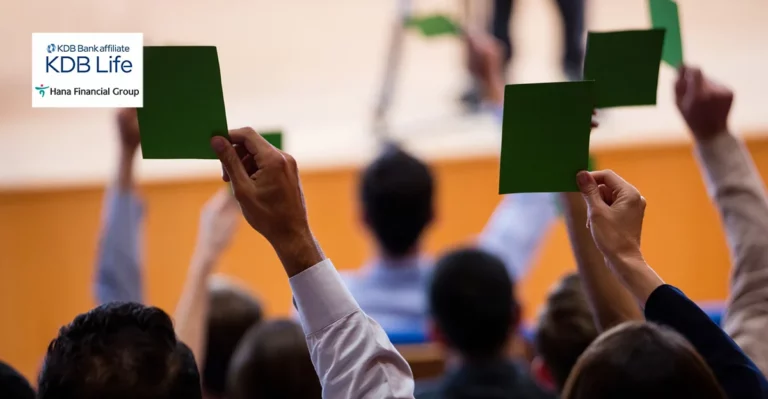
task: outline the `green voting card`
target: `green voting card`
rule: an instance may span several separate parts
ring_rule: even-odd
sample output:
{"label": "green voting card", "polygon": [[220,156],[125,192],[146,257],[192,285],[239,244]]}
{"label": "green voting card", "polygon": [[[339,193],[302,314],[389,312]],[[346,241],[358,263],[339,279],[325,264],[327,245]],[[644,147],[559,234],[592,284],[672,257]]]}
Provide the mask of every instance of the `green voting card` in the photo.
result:
{"label": "green voting card", "polygon": [[665,29],[666,31],[663,47],[662,60],[671,66],[677,68],[681,66],[683,62],[683,53],[680,22],[678,5],[675,1],[669,0],[649,0],[649,6],[651,19],[653,28],[658,28]]}
{"label": "green voting card", "polygon": [[576,174],[588,167],[591,122],[594,105],[593,94],[595,82],[591,81],[572,82],[508,85],[505,89],[502,131],[499,194],[534,192],[567,192],[578,191]]}
{"label": "green voting card", "polygon": [[595,81],[595,99],[597,108],[606,108],[624,106],[655,105],[662,48],[665,32],[660,29],[596,33],[590,31],[588,35],[584,71],[585,79]]}
{"label": "green voting card", "polygon": [[216,46],[149,46],[144,48],[144,107],[137,109],[143,158],[148,159],[217,159],[210,145],[211,138],[218,135],[228,137],[226,116],[218,57]]}
{"label": "green voting card", "polygon": [[462,30],[459,24],[452,19],[444,15],[429,15],[431,16],[417,17],[411,17],[405,22],[406,27],[409,27],[417,29],[426,37],[430,37],[442,35],[461,35]]}
{"label": "green voting card", "polygon": [[[588,164],[587,171],[595,171],[597,167],[596,162],[591,154],[590,153],[588,160]],[[557,210],[557,214],[561,216],[562,216],[563,213],[562,204],[559,197],[555,196],[553,199]]]}
{"label": "green voting card", "polygon": [[272,145],[276,148],[282,150],[283,148],[283,141],[282,143],[283,136],[282,131],[276,130],[271,131],[267,131],[259,134],[263,137]]}

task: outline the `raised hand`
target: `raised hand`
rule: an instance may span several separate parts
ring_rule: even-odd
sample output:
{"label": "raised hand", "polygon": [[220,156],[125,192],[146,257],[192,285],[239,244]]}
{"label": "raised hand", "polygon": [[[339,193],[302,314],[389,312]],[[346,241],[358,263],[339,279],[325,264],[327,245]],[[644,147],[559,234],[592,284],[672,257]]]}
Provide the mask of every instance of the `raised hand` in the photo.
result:
{"label": "raised hand", "polygon": [[132,154],[138,147],[140,143],[140,138],[138,122],[136,109],[130,108],[127,108],[118,110],[117,121],[122,150]]}
{"label": "raised hand", "polygon": [[467,52],[467,67],[471,75],[481,83],[487,100],[493,103],[502,103],[505,80],[504,78],[503,63],[501,47],[494,37],[484,32],[475,30],[468,30],[464,35]]}
{"label": "raised hand", "polygon": [[680,70],[675,86],[676,103],[680,112],[697,140],[706,140],[727,131],[728,117],[733,100],[733,92],[728,88],[710,79],[702,73],[699,68],[683,66]]}
{"label": "raised hand", "polygon": [[588,208],[588,221],[595,244],[607,259],[613,259],[637,257],[642,258],[640,247],[641,232],[646,202],[637,189],[610,170],[590,172],[580,172],[577,177],[579,188],[584,198]]}
{"label": "raised hand", "polygon": [[300,183],[296,161],[292,156],[275,148],[251,128],[241,128],[229,132],[231,143],[222,137],[214,137],[210,142],[221,162],[224,170],[224,180],[232,183],[233,192],[248,223],[269,241],[279,256],[288,274],[292,276],[321,261],[324,257],[312,234],[308,224],[306,208]]}
{"label": "raised hand", "polygon": [[240,208],[238,203],[226,187],[218,191],[205,205],[201,213],[198,237],[198,250],[202,252],[203,256],[208,259],[215,261],[229,245],[236,231],[241,218]]}

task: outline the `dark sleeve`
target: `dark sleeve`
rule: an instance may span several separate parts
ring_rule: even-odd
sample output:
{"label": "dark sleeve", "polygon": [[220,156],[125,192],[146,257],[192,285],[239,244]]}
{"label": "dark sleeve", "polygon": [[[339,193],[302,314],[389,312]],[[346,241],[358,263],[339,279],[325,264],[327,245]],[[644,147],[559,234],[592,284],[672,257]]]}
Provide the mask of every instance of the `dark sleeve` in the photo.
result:
{"label": "dark sleeve", "polygon": [[669,285],[661,285],[651,294],[646,303],[645,314],[647,320],[672,328],[688,339],[701,355],[710,367],[729,398],[735,399],[760,398],[768,397],[768,382],[756,366],[744,353],[739,346],[694,303],[689,299],[678,289]]}

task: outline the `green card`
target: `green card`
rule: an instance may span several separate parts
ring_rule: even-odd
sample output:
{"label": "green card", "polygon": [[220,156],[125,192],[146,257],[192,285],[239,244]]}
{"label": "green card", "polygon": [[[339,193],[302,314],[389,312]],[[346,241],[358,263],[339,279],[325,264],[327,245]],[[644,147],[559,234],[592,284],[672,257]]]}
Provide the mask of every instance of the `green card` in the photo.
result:
{"label": "green card", "polygon": [[143,159],[216,159],[216,155],[210,147],[210,139],[216,135],[228,137],[227,126],[220,71],[216,46],[175,46],[161,47],[149,46],[144,48],[144,107],[137,109]]}
{"label": "green card", "polygon": [[665,29],[666,31],[663,47],[662,60],[671,66],[677,68],[683,64],[683,53],[679,13],[678,5],[675,1],[669,0],[649,0],[649,6],[652,23],[653,28],[658,28]]}
{"label": "green card", "polygon": [[662,48],[665,32],[661,28],[652,30],[642,30],[607,32],[603,33],[589,32],[588,36],[584,70],[585,79],[595,81],[596,90],[595,97],[597,109],[623,106],[656,105],[658,80]]}
{"label": "green card", "polygon": [[259,134],[263,137],[272,145],[276,148],[282,150],[283,146],[282,140],[283,136],[282,131],[276,130],[271,131],[267,131]]}
{"label": "green card", "polygon": [[505,89],[502,131],[499,194],[534,192],[567,192],[578,191],[576,173],[588,168],[589,146],[592,114],[594,106],[593,94],[595,82],[591,81],[508,85]]}
{"label": "green card", "polygon": [[430,37],[442,35],[460,35],[462,32],[460,25],[452,19],[444,15],[429,15],[431,16],[415,17],[411,17],[405,22],[406,27],[409,27],[417,29],[426,37]]}
{"label": "green card", "polygon": [[[554,198],[553,197],[556,210],[558,215],[562,216],[563,213],[562,204],[560,200],[560,197],[556,196]],[[596,165],[596,161],[594,159],[592,155],[590,155],[588,160],[588,164],[587,171],[595,171],[597,167]]]}

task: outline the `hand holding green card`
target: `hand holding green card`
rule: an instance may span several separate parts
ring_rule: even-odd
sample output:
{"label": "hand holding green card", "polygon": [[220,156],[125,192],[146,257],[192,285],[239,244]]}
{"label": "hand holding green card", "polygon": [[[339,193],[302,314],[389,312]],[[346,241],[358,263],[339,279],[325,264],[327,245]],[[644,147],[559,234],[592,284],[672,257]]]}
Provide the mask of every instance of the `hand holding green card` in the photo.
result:
{"label": "hand holding green card", "polygon": [[661,29],[597,33],[592,31],[588,33],[584,72],[585,79],[595,80],[595,99],[597,108],[604,108],[624,106],[655,105],[656,101],[660,61],[665,32]]}
{"label": "hand holding green card", "polygon": [[210,146],[210,139],[217,135],[227,137],[227,125],[220,71],[216,47],[208,46],[172,46],[168,47],[144,47],[144,107],[137,110],[143,159],[217,159]]}
{"label": "hand holding green card", "polygon": [[450,18],[444,15],[429,15],[431,16],[419,17],[410,17],[405,23],[406,27],[418,29],[424,36],[429,37],[444,35],[452,35],[457,36],[461,34],[462,30],[459,24]]}
{"label": "hand holding green card", "polygon": [[683,53],[680,22],[678,4],[672,0],[649,0],[649,7],[651,18],[653,28],[665,29],[666,31],[663,47],[662,60],[674,68],[680,67],[683,63]]}
{"label": "hand holding green card", "polygon": [[534,192],[578,192],[576,173],[588,168],[590,134],[594,102],[593,97],[594,81],[573,82],[507,85],[505,89],[502,131],[499,194]]}
{"label": "hand holding green card", "polygon": [[282,131],[276,130],[272,131],[267,131],[259,134],[263,137],[273,146],[278,149],[283,150],[283,136]]}

